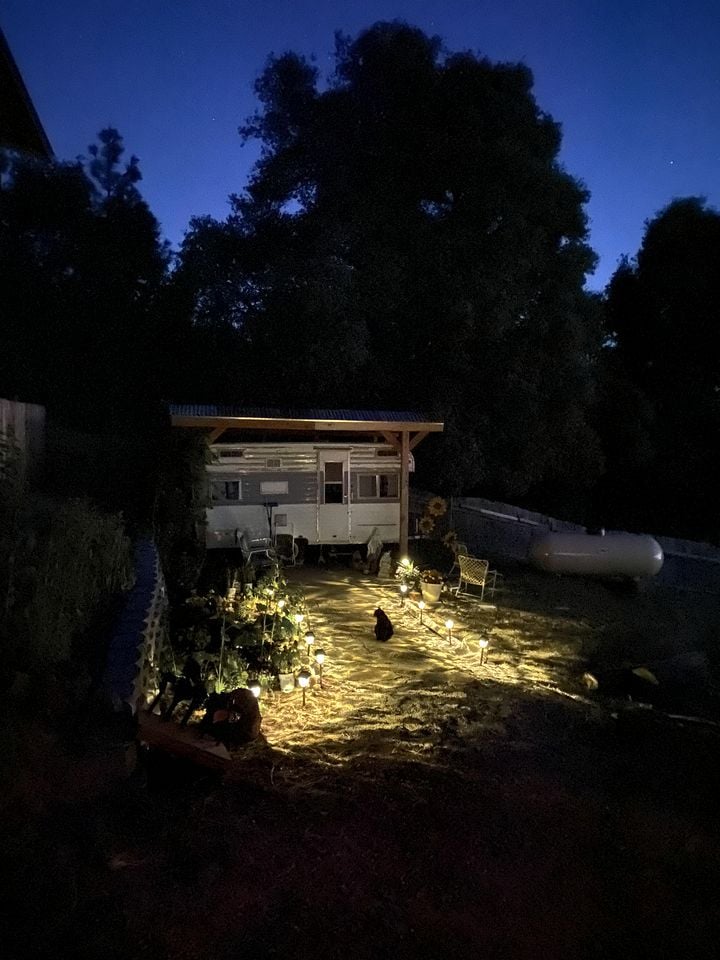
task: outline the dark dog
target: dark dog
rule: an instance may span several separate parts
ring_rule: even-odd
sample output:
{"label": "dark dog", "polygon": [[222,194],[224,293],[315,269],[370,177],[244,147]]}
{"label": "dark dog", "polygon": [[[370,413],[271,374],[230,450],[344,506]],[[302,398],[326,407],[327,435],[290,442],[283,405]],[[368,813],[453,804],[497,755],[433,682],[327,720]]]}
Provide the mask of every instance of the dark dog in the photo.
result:
{"label": "dark dog", "polygon": [[389,618],[382,609],[378,607],[374,613],[377,622],[374,629],[376,639],[381,642],[386,642],[393,636],[393,627]]}

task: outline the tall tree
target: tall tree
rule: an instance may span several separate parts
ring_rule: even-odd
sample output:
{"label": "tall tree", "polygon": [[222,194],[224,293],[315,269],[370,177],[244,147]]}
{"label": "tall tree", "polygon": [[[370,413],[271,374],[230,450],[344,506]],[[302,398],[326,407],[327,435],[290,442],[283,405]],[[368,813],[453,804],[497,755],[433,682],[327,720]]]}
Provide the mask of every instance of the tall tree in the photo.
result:
{"label": "tall tree", "polygon": [[[720,214],[699,198],[676,199],[649,221],[635,262],[623,262],[609,285],[607,303],[608,361],[618,378],[607,394],[615,410],[605,421],[608,428],[631,436],[641,429],[640,457],[634,457],[632,442],[622,449],[608,450],[609,482],[612,489],[626,488],[625,510],[634,524],[663,532],[718,539],[720,526],[715,517],[715,500],[720,474],[715,466],[720,430],[720,327],[717,317],[720,300]],[[636,400],[627,406],[617,399],[632,393]]]}
{"label": "tall tree", "polygon": [[[600,451],[585,416],[601,332],[597,306],[583,291],[584,278],[595,258],[586,243],[585,189],[559,166],[560,128],[533,100],[531,71],[521,65],[496,64],[470,53],[449,54],[438,40],[402,23],[378,23],[354,39],[337,36],[335,72],[325,84],[314,66],[293,52],[270,58],[256,86],[261,108],[240,130],[244,139],[258,138],[264,148],[246,190],[235,198],[228,223],[244,284],[242,326],[251,348],[258,347],[296,400],[418,406],[448,421],[428,481],[456,491],[478,485],[499,495],[528,495],[545,478],[582,482],[598,472]],[[215,287],[227,276],[221,267]]]}
{"label": "tall tree", "polygon": [[159,395],[161,356],[156,301],[166,273],[167,249],[160,240],[158,224],[135,186],[139,173],[135,159],[122,167],[122,140],[114,129],[100,133],[101,147],[90,151],[91,162],[43,163],[27,159],[13,159],[0,182],[0,300],[3,312],[3,348],[0,352],[0,394],[45,404],[53,421],[84,431],[119,437],[113,473],[107,456],[97,472],[99,498],[126,509],[138,490],[137,478],[148,474],[137,463],[136,453],[154,421]]}
{"label": "tall tree", "polygon": [[9,333],[0,370],[0,390],[51,405],[57,410],[82,411],[83,422],[101,421],[108,415],[117,420],[138,403],[144,403],[157,379],[151,362],[157,351],[154,330],[153,304],[166,270],[167,252],[160,240],[157,222],[134,186],[139,174],[135,158],[121,171],[122,140],[115,130],[101,131],[102,149],[91,148],[90,175],[81,163],[45,163],[17,158],[0,186],[0,286]]}

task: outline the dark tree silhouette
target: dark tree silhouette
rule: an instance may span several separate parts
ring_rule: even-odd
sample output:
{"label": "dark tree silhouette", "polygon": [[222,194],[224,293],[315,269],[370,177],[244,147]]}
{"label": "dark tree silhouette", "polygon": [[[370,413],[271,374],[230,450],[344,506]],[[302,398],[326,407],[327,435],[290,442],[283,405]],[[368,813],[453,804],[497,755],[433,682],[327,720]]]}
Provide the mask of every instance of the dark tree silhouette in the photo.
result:
{"label": "dark tree silhouette", "polygon": [[[135,157],[122,169],[122,140],[114,129],[100,133],[101,147],[91,151],[87,169],[80,163],[48,163],[13,157],[0,185],[0,298],[3,305],[3,348],[0,352],[0,395],[46,404],[54,424],[114,438],[119,465],[117,475],[127,487],[108,499],[126,506],[133,477],[142,477],[135,454],[157,417],[162,357],[156,303],[166,272],[168,255],[155,219],[134,185],[139,177]],[[97,473],[108,481],[111,471],[107,465]]]}
{"label": "dark tree silhouette", "polygon": [[232,213],[226,223],[194,222],[183,251],[180,271],[196,324],[219,324],[247,365],[237,399],[264,388],[274,399],[308,403],[416,406],[448,421],[446,436],[424,448],[423,463],[435,465],[426,480],[450,492],[481,485],[487,492],[518,497],[537,488],[586,487],[601,467],[598,442],[586,419],[602,325],[596,302],[583,292],[583,281],[595,258],[586,244],[585,189],[559,165],[560,128],[533,100],[531,71],[521,65],[495,64],[471,53],[447,54],[440,41],[402,23],[378,23],[354,39],[337,36],[335,74],[324,84],[314,66],[292,52],[270,59],[256,86],[261,109],[240,128],[243,139],[259,138],[264,148],[246,190],[232,199]]}
{"label": "dark tree silhouette", "polygon": [[676,199],[649,221],[635,262],[623,262],[610,282],[607,299],[608,366],[614,377],[603,390],[611,408],[605,421],[615,438],[607,436],[608,474],[604,486],[606,504],[617,513],[617,519],[639,527],[688,536],[717,539],[720,533],[714,504],[720,478],[715,455],[720,437],[720,331],[717,315],[720,298],[720,214],[697,197]]}

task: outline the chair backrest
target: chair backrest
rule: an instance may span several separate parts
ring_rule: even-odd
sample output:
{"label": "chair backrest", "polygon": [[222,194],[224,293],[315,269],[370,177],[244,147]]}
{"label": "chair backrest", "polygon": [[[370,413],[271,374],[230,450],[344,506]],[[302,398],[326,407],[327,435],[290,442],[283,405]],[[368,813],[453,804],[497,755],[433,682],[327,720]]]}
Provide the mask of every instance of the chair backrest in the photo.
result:
{"label": "chair backrest", "polygon": [[469,584],[480,586],[484,586],[487,578],[489,566],[489,561],[469,556],[461,553],[458,557],[460,569],[460,578]]}

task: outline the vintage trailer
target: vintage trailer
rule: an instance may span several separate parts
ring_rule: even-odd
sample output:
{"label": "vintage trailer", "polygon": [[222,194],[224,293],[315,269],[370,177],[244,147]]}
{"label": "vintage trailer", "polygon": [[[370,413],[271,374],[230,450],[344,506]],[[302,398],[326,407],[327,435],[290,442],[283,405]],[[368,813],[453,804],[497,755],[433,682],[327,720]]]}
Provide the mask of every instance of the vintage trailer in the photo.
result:
{"label": "vintage trailer", "polygon": [[200,404],[196,405],[169,405],[172,428],[204,432],[214,456],[207,469],[211,505],[207,512],[207,543],[210,548],[239,548],[252,558],[254,538],[260,551],[268,539],[287,545],[302,537],[311,544],[344,545],[368,543],[375,530],[374,542],[399,543],[402,553],[408,550],[409,474],[414,465],[412,451],[428,434],[442,432],[444,424],[413,411],[249,408]]}
{"label": "vintage trailer", "polygon": [[[400,452],[389,443],[367,443],[250,442],[214,444],[211,448],[213,460],[207,468],[211,506],[207,510],[207,548],[239,548],[244,535],[247,539],[276,538],[284,536],[305,538],[311,544],[346,545],[367,543],[374,530],[383,542],[400,542]],[[410,454],[409,469],[415,468]]]}
{"label": "vintage trailer", "polygon": [[581,532],[551,532],[540,537],[530,545],[528,558],[534,565],[547,572],[584,575],[600,577],[637,579],[656,575],[662,567],[664,559],[663,549],[652,536],[624,533],[592,534]]}

